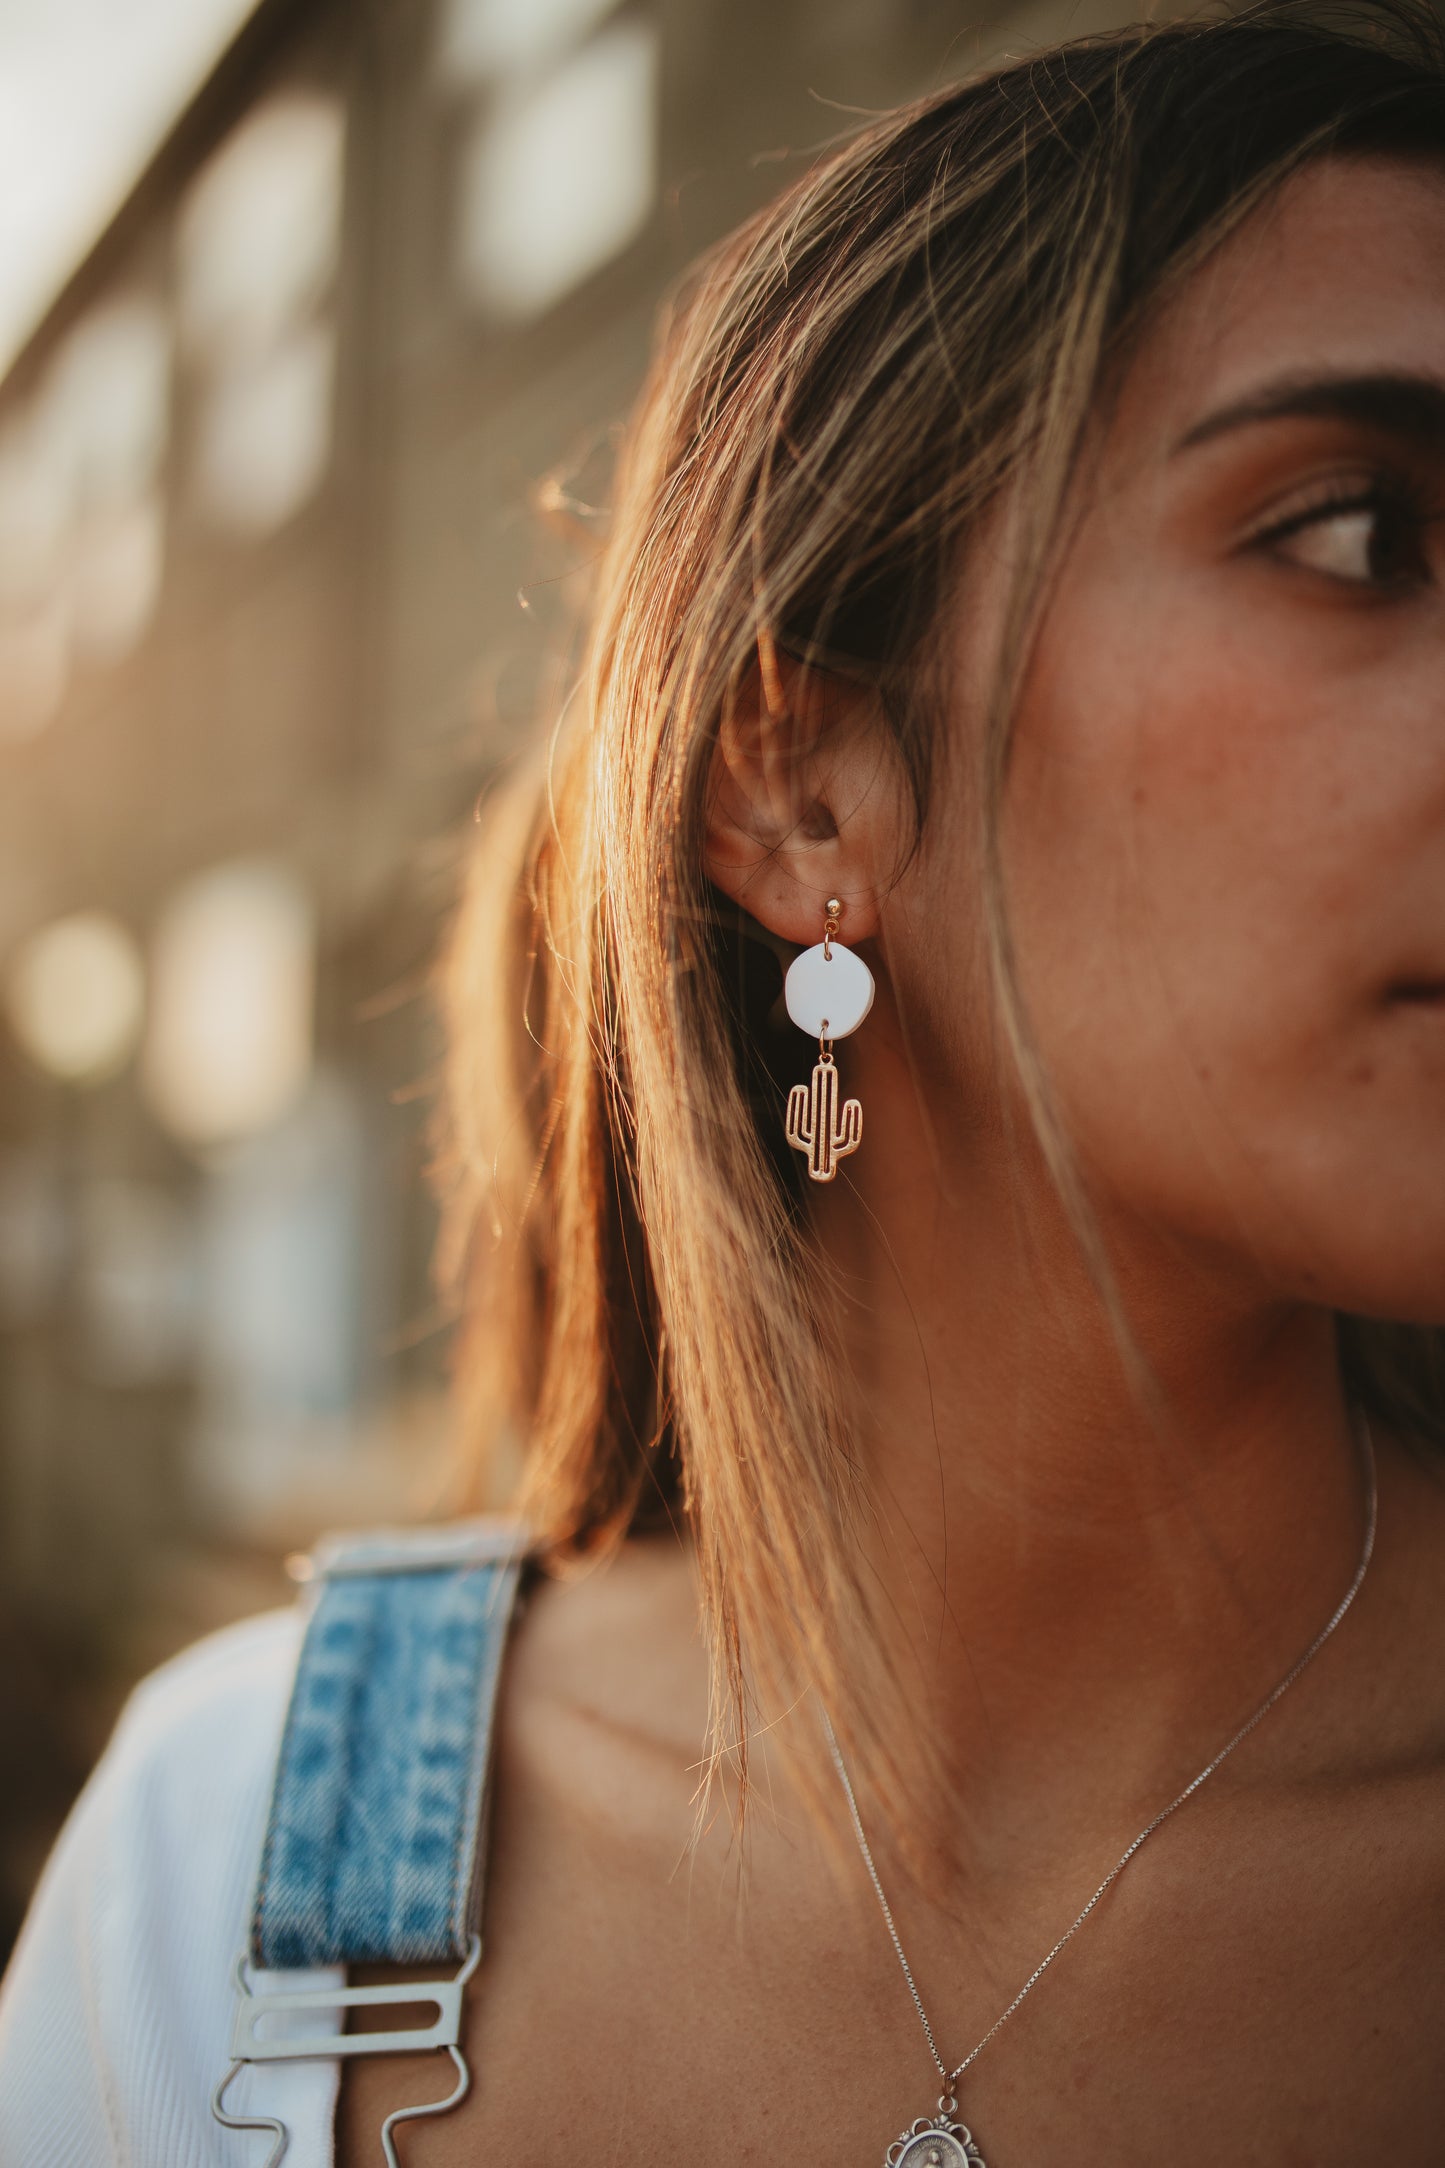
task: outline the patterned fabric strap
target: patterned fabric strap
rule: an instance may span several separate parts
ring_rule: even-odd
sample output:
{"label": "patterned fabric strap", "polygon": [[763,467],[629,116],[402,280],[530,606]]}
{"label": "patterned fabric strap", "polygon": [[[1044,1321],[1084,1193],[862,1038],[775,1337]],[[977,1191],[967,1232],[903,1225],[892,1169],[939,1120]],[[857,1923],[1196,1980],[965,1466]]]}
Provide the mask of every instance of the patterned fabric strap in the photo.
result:
{"label": "patterned fabric strap", "polygon": [[249,1958],[258,1967],[286,1969],[370,1961],[418,1962],[462,1959],[480,1919],[486,1780],[497,1686],[525,1548],[525,1535],[516,1522],[476,1521],[326,1540],[300,1566],[311,1604],[276,1769],[249,1931]]}

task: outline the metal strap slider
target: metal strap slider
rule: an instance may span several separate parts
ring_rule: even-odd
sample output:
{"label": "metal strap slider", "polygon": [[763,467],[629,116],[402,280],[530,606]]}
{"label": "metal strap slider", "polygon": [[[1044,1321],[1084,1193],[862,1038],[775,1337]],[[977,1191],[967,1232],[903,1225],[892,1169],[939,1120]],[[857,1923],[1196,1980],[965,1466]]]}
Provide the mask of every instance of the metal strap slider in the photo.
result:
{"label": "metal strap slider", "polygon": [[[393,2133],[399,2123],[446,2111],[464,2099],[470,2085],[469,2069],[458,2045],[462,2014],[462,1991],[481,1959],[481,1939],[473,1934],[465,1963],[451,1980],[255,1993],[247,1980],[247,1954],[243,1949],[235,1964],[237,1995],[233,2025],[230,2067],[213,2092],[210,2108],[215,2119],[229,2129],[270,2130],[276,2141],[263,2168],[279,2168],[290,2135],[284,2123],[274,2116],[236,2116],[224,2107],[225,2095],[242,2064],[441,2049],[449,2053],[458,2073],[455,2087],[444,2099],[392,2111],[381,2127],[382,2146],[388,2168],[400,2168]],[[356,2034],[316,2031],[266,2038],[257,2029],[266,2015],[320,2009],[339,2010],[366,2005],[394,2005],[435,2004],[439,2015],[434,2023],[413,2028]]]}
{"label": "metal strap slider", "polygon": [[[395,2052],[411,2052],[455,2046],[460,2039],[463,1988],[480,1959],[480,1938],[474,1935],[468,1958],[460,1971],[451,1979],[355,1987],[253,1991],[238,1978],[230,2052],[234,2060],[253,2062]],[[260,2030],[266,2017],[280,2013],[419,2004],[436,2006],[439,2014],[433,2023],[404,2029],[351,2033],[316,2030],[267,2035]]]}

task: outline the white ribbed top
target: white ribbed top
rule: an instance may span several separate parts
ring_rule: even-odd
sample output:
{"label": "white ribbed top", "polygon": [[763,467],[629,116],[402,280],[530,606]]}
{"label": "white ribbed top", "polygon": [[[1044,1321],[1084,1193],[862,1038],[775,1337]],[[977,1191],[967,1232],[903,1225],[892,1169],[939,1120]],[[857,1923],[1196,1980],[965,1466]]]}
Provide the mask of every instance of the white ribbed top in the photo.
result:
{"label": "white ribbed top", "polygon": [[[211,2091],[228,2068],[234,1961],[244,1942],[276,1754],[305,1621],[296,1606],[263,1614],[210,1635],[152,1673],[134,1691],[44,1870],[0,1994],[0,2165],[17,2168],[257,2168],[273,2141],[266,2133],[227,2131],[210,2116]],[[339,2062],[331,2060],[244,2066],[226,2093],[231,2113],[276,2113],[291,2127],[284,2168],[331,2168]],[[284,1976],[287,1985],[340,1985],[343,1974],[334,1969]],[[256,1986],[282,1977],[257,1972]]]}

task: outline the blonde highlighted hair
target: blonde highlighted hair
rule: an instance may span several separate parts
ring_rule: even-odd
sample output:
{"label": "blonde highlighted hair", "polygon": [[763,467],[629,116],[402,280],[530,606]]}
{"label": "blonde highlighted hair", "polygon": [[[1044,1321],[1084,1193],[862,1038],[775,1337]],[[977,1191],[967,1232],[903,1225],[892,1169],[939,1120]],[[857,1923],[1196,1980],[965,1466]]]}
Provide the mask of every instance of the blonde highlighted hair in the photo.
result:
{"label": "blonde highlighted hair", "polygon": [[[1036,53],[870,122],[701,261],[663,312],[652,368],[624,444],[583,675],[541,766],[496,795],[442,970],[449,1062],[442,1269],[460,1293],[459,1382],[473,1487],[496,1439],[521,1442],[526,1510],[556,1556],[613,1545],[638,1525],[685,1522],[695,1545],[714,1662],[713,1750],[745,1757],[756,1680],[820,1688],[856,1752],[882,1753],[868,1714],[888,1687],[856,1536],[862,1490],[820,1263],[809,1243],[797,1161],[778,1134],[792,1053],[770,1035],[777,957],[706,882],[702,844],[718,726],[766,639],[873,680],[922,832],[944,722],[931,636],[973,527],[1008,485],[1027,526],[975,797],[989,843],[979,910],[990,935],[999,1008],[1053,1172],[1091,1238],[1013,986],[995,843],[1012,705],[1080,437],[1138,325],[1166,290],[1295,167],[1330,152],[1445,156],[1445,41],[1428,7],[1392,0],[1335,13],[1272,0],[1230,18],[1128,30]],[[1340,1320],[1345,1373],[1360,1400],[1426,1440],[1445,1443],[1445,1338],[1432,1330]]]}

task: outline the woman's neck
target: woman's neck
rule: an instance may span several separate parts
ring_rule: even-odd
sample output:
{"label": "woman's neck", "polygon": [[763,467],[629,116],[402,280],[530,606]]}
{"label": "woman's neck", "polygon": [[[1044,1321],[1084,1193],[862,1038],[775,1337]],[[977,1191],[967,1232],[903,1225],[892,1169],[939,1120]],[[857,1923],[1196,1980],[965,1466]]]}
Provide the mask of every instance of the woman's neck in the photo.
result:
{"label": "woman's neck", "polygon": [[972,1147],[941,1163],[898,1123],[874,1122],[852,1186],[817,1198],[817,1232],[851,1307],[842,1334],[857,1376],[874,1513],[868,1538],[915,1705],[899,1711],[902,1730],[926,1722],[981,1813],[1038,1805],[1038,1770],[1057,1760],[1073,1772],[1068,1814],[1117,1828],[1199,1767],[1305,1647],[1350,1581],[1364,1529],[1361,1472],[1327,1311],[1271,1301],[1135,1225],[1102,1229],[1139,1363],[1132,1369],[1067,1220],[1043,1174],[1019,1176],[1023,1154]]}

